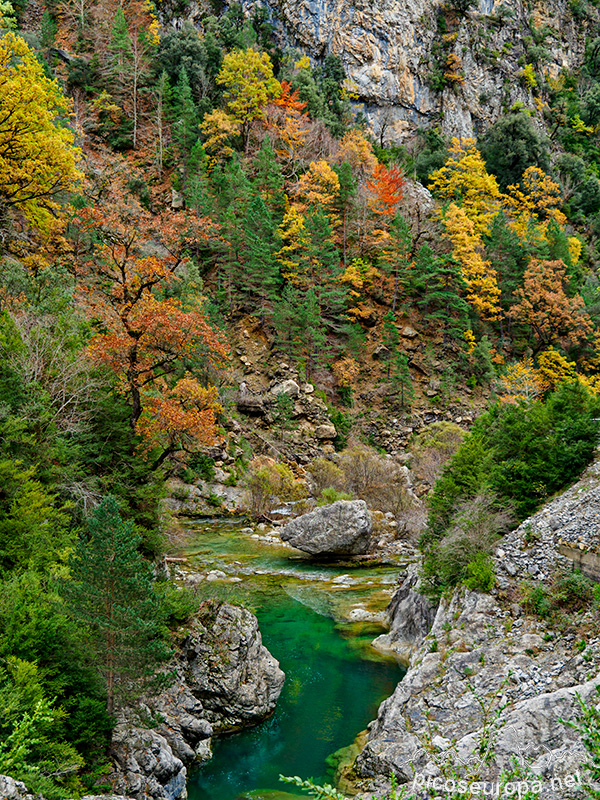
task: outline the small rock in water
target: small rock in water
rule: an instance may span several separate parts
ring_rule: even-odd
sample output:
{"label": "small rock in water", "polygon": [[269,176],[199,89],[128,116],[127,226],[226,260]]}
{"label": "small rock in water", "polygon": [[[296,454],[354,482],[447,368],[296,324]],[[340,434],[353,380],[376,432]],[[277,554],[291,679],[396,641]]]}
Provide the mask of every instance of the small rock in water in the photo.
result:
{"label": "small rock in water", "polygon": [[350,575],[346,574],[341,575],[337,576],[332,580],[332,583],[337,584],[347,584],[352,583],[352,579]]}

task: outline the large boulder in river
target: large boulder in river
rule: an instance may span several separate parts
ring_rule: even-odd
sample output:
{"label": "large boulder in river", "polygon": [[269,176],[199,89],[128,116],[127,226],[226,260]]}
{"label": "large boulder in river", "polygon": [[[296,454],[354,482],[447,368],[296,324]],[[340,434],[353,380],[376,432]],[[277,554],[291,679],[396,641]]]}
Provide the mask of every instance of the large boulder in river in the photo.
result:
{"label": "large boulder in river", "polygon": [[187,684],[193,694],[203,705],[205,718],[209,720],[216,732],[258,723],[273,711],[284,683],[285,676],[278,663],[263,644],[256,617],[246,609],[224,603],[213,611],[206,614],[201,618],[202,626],[198,626],[194,632],[183,645],[185,656],[184,670]]}
{"label": "large boulder in river", "polygon": [[294,547],[314,555],[334,556],[362,555],[369,551],[372,528],[372,520],[365,502],[361,500],[351,501],[340,500],[332,504],[318,508],[293,520],[283,528],[280,537]]}

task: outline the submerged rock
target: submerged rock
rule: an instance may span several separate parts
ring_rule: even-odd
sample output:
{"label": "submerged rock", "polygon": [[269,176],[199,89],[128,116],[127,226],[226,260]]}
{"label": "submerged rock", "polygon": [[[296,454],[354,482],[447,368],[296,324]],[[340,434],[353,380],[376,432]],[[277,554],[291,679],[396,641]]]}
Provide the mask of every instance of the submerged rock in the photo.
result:
{"label": "submerged rock", "polygon": [[299,549],[314,555],[336,555],[343,556],[368,554],[371,541],[372,523],[371,516],[364,501],[360,500],[352,501],[341,500],[329,505],[318,508],[291,521],[282,530],[280,535],[282,540]]}

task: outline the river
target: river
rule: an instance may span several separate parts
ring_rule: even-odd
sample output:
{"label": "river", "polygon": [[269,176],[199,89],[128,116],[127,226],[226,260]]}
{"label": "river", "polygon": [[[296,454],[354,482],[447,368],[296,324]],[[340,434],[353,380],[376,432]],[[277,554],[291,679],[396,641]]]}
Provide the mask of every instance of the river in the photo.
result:
{"label": "river", "polygon": [[295,789],[278,781],[280,773],[330,782],[334,779],[336,752],[351,745],[356,737],[376,715],[379,703],[392,693],[403,673],[397,664],[371,648],[371,640],[383,631],[380,618],[396,583],[398,565],[318,564],[295,551],[257,534],[237,521],[212,520],[194,524],[192,543],[185,552],[197,571],[220,570],[227,577],[201,583],[201,593],[244,604],[257,614],[264,643],[279,662],[287,677],[274,715],[254,728],[214,739],[214,758],[191,773],[188,784],[189,800],[240,800],[244,798],[279,800],[298,796]]}

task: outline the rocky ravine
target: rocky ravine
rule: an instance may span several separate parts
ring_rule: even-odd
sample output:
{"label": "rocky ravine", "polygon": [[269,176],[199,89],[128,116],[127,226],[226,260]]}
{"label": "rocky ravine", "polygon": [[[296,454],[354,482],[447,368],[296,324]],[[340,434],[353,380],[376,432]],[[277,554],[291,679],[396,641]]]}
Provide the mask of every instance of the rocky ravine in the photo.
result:
{"label": "rocky ravine", "polygon": [[[277,662],[263,645],[256,617],[246,609],[224,603],[215,603],[200,613],[191,626],[181,632],[175,661],[176,677],[170,688],[156,696],[148,698],[137,707],[121,714],[112,737],[111,756],[114,770],[103,782],[112,784],[115,795],[89,796],[84,800],[186,800],[187,765],[211,758],[211,737],[216,733],[258,723],[273,711],[284,682],[284,675]],[[5,776],[0,776],[0,800],[43,800],[28,793],[25,785]]]}
{"label": "rocky ravine", "polygon": [[525,615],[515,599],[520,582],[536,577],[548,583],[555,567],[569,564],[556,550],[565,541],[591,551],[597,549],[600,512],[600,464],[594,464],[580,481],[503,539],[496,551],[499,584],[492,596],[461,590],[435,608],[417,591],[417,564],[411,567],[390,605],[390,632],[374,641],[377,648],[393,652],[408,665],[408,672],[392,696],[381,705],[377,720],[371,723],[367,742],[354,767],[368,789],[385,787],[393,771],[401,782],[412,781],[415,771],[440,776],[440,761],[451,756],[477,769],[474,752],[486,724],[493,726],[495,759],[481,771],[483,779],[494,780],[503,768],[510,768],[514,757],[521,764],[528,762],[544,783],[544,797],[565,796],[565,785],[556,793],[549,782],[575,774],[588,759],[577,732],[560,722],[578,716],[577,693],[585,700],[597,703],[596,685],[600,685],[600,637],[594,611],[584,612],[576,622],[590,632],[584,640],[572,625],[563,625],[561,631],[550,630],[536,618]]}

